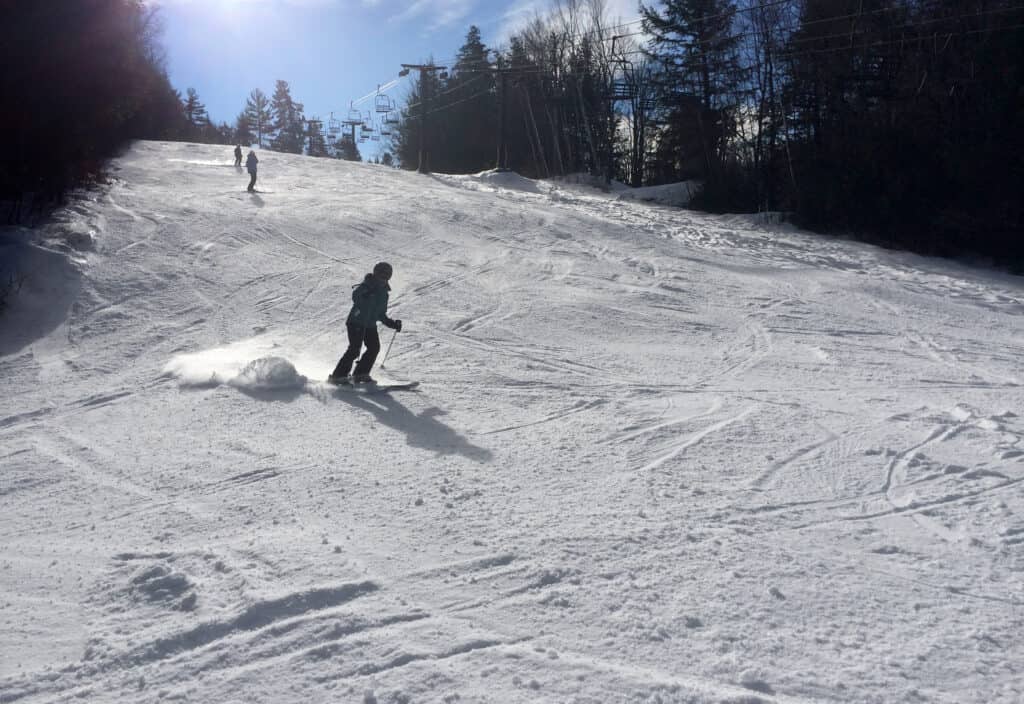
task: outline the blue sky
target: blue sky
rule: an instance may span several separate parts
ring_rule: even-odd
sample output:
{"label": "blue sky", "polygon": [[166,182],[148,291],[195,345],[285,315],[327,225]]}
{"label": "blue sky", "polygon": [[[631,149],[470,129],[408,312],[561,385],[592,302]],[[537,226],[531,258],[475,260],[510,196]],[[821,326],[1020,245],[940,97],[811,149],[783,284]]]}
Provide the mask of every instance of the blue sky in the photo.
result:
{"label": "blue sky", "polygon": [[[233,123],[251,89],[258,88],[271,95],[277,78],[289,81],[294,98],[305,105],[306,115],[327,119],[332,111],[343,118],[351,102],[396,79],[401,63],[417,63],[433,57],[439,64],[451,62],[472,23],[480,27],[485,44],[500,47],[517,25],[552,4],[550,0],[239,0],[153,0],[161,9],[170,78],[182,94],[189,86],[196,89],[214,121]],[[610,18],[636,19],[636,0],[608,0]],[[414,74],[387,92],[396,100],[403,100]],[[361,106],[364,111],[372,107],[369,100]]]}

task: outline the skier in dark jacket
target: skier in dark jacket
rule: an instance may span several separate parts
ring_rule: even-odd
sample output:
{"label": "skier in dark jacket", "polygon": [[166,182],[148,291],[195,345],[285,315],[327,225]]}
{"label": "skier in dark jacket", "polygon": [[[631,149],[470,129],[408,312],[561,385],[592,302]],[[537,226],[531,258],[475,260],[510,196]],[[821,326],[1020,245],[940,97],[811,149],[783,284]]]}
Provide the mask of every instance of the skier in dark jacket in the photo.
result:
{"label": "skier in dark jacket", "polygon": [[387,314],[390,287],[388,283],[393,273],[392,266],[385,261],[374,265],[373,273],[366,275],[363,282],[354,287],[352,295],[353,305],[346,321],[349,346],[326,381],[333,384],[350,384],[349,373],[364,344],[366,349],[356,364],[351,382],[360,383],[373,383],[370,371],[380,350],[380,342],[376,325],[378,321],[397,331],[402,330],[402,321],[389,318]]}
{"label": "skier in dark jacket", "polygon": [[250,192],[255,192],[255,185],[257,177],[257,169],[258,159],[253,150],[250,150],[246,160],[246,167],[251,177],[247,190]]}
{"label": "skier in dark jacket", "polygon": [[242,162],[242,150],[241,145],[237,145],[234,150],[235,162],[235,167],[240,167]]}

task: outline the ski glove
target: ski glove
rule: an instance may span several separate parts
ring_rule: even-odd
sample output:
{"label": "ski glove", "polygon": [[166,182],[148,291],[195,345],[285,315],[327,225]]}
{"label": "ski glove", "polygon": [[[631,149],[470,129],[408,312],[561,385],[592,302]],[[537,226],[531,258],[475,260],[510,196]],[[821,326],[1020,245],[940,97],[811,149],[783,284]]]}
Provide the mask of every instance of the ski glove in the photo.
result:
{"label": "ski glove", "polygon": [[387,326],[393,329],[397,332],[401,332],[402,328],[402,320],[390,319],[385,321],[384,321]]}

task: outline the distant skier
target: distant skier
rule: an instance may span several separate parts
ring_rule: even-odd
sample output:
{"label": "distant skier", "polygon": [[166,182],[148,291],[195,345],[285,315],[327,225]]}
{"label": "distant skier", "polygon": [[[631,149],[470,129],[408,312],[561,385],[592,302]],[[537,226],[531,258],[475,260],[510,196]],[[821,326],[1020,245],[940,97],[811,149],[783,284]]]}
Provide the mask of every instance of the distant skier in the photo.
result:
{"label": "distant skier", "polygon": [[242,150],[241,145],[237,145],[234,150],[235,161],[234,166],[237,167],[241,167],[242,159]]}
{"label": "distant skier", "polygon": [[247,190],[254,193],[257,176],[257,169],[258,159],[253,150],[250,150],[246,160],[246,167],[251,177]]}
{"label": "distant skier", "polygon": [[386,326],[400,332],[402,328],[402,321],[389,318],[387,314],[390,287],[388,283],[393,273],[392,266],[385,261],[374,265],[373,273],[366,274],[363,282],[354,287],[352,297],[354,304],[347,318],[346,323],[349,346],[326,381],[332,384],[350,384],[349,373],[364,344],[366,349],[356,364],[351,383],[374,383],[370,371],[380,350],[380,342],[376,325],[379,320]]}

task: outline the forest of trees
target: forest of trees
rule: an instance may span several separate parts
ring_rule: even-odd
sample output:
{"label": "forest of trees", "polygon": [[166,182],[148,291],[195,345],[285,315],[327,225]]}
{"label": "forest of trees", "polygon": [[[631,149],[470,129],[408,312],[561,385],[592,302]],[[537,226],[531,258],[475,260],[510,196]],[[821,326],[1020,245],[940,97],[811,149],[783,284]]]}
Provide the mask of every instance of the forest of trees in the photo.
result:
{"label": "forest of trees", "polygon": [[[156,12],[142,2],[130,0],[93,0],[69,2],[6,3],[0,28],[0,92],[5,98],[0,118],[0,200],[9,203],[8,222],[23,217],[22,208],[37,209],[61,200],[68,189],[98,176],[105,160],[130,138],[154,136],[176,138],[188,130],[182,100],[168,80],[158,39],[159,25]],[[201,106],[193,104],[194,116]]]}
{"label": "forest of trees", "polygon": [[[640,3],[641,19],[623,23],[608,18],[603,0],[557,0],[554,11],[535,17],[499,50],[485,46],[478,28],[470,26],[463,45],[445,70],[419,70],[390,144],[398,165],[464,174],[501,166],[540,179],[586,172],[601,183],[616,179],[637,187],[692,179],[702,184],[693,205],[718,212],[784,212],[802,226],[935,254],[983,253],[1003,262],[1024,263],[1024,20],[1024,4],[1019,0],[658,0]],[[213,123],[196,89],[178,93],[167,78],[156,5],[142,0],[70,0],[7,5],[0,31],[0,85],[6,100],[0,115],[0,197],[10,222],[61,200],[65,192],[100,175],[104,161],[132,138],[251,144],[287,152],[359,160],[358,140],[333,133],[316,117],[307,118],[286,81],[278,80],[271,95],[253,88],[233,125]]]}
{"label": "forest of trees", "polygon": [[535,178],[587,172],[602,180],[617,179],[635,186],[694,179],[703,184],[694,205],[714,211],[782,211],[811,229],[855,235],[877,242],[934,254],[976,253],[1019,264],[1024,260],[1024,102],[1024,5],[1016,0],[672,0],[641,4],[642,21],[617,24],[607,19],[602,0],[563,0],[552,13],[535,19],[500,51],[488,50],[474,26],[447,71],[424,71],[412,91],[394,142],[397,157],[406,168],[419,167],[422,124],[430,170],[463,174],[497,166],[502,131],[508,168]]}

